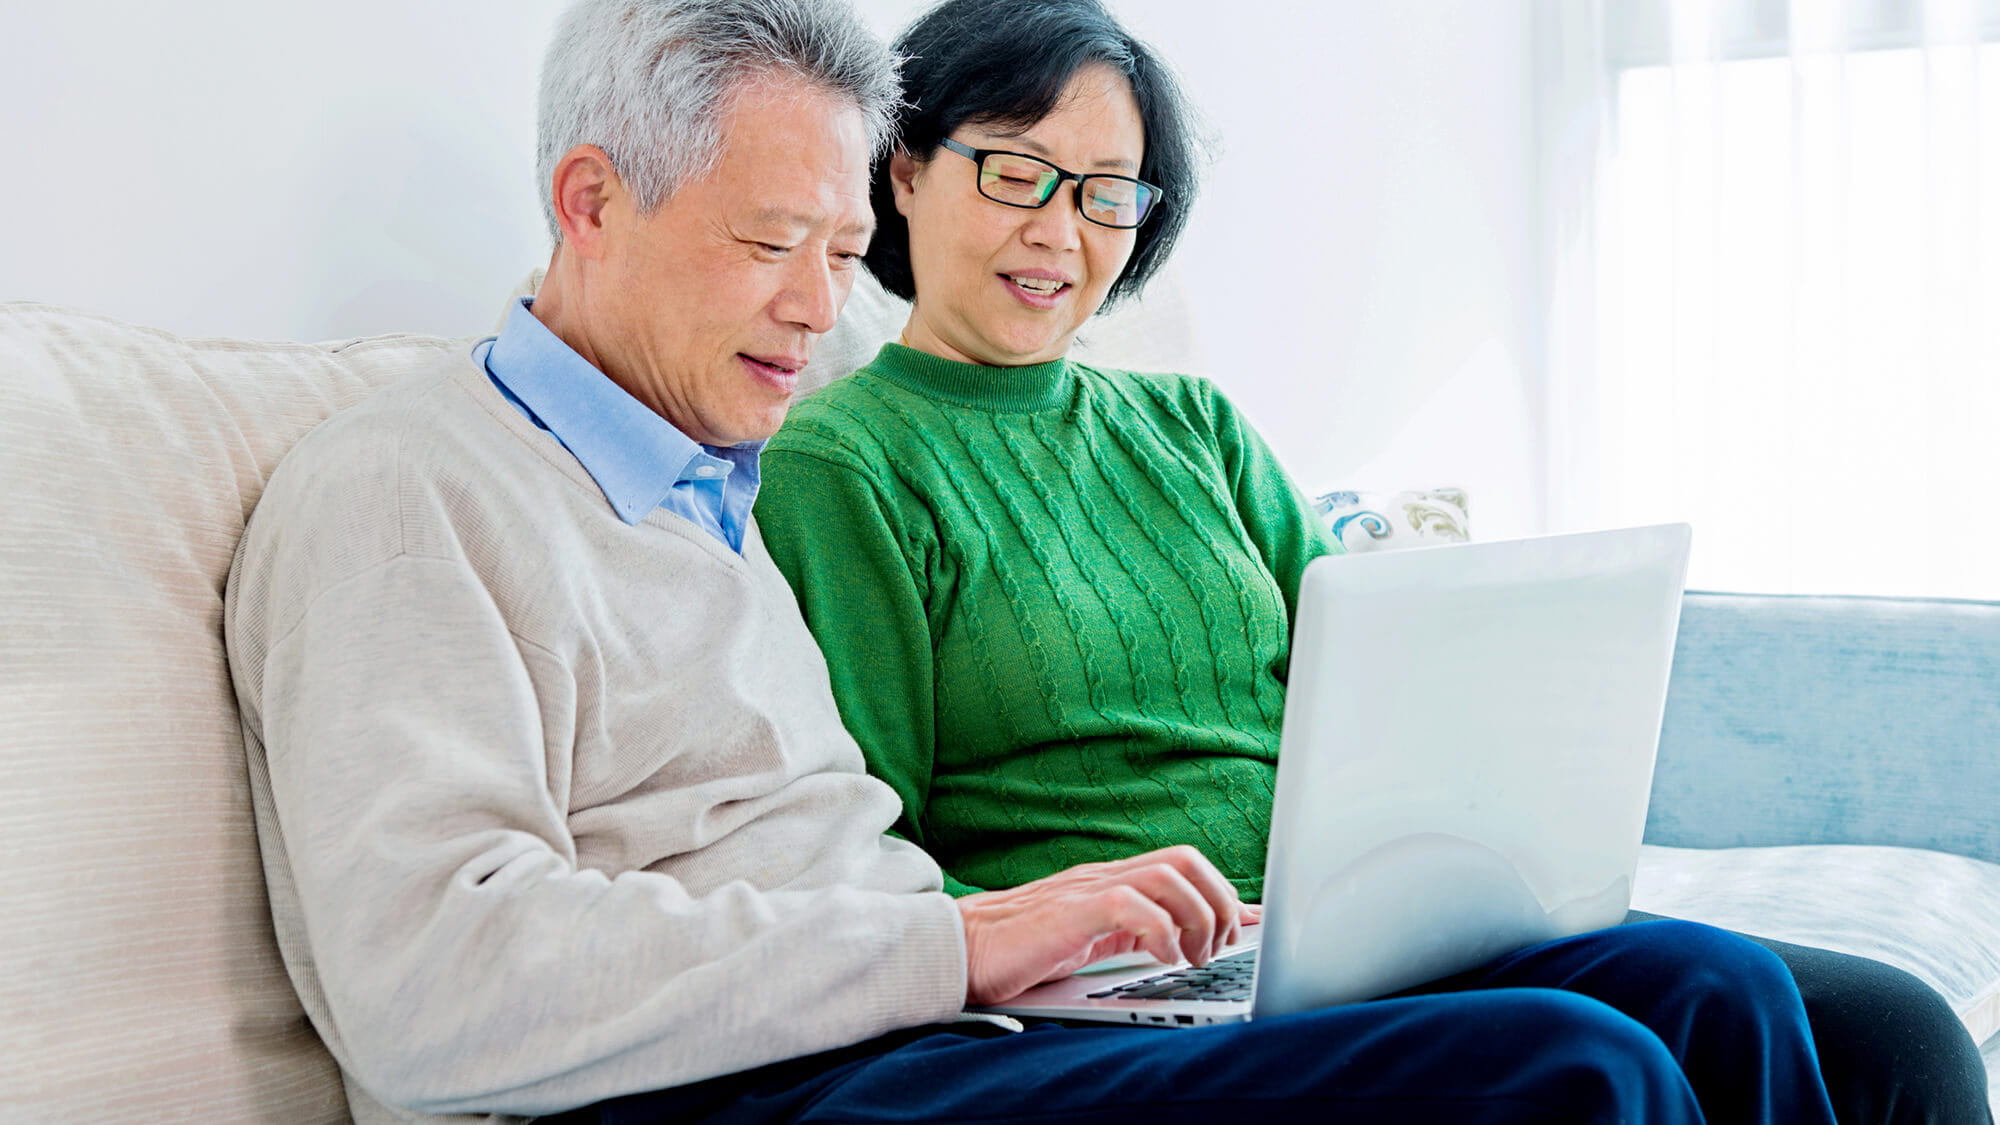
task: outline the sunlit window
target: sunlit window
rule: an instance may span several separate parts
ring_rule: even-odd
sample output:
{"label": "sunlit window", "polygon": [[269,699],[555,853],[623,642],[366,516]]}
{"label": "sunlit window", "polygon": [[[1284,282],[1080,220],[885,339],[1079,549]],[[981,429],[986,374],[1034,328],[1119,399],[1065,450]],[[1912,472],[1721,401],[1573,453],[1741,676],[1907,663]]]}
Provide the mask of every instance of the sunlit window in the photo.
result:
{"label": "sunlit window", "polygon": [[1596,213],[1596,370],[1587,374],[1595,431],[1579,467],[1594,470],[1592,523],[1689,519],[1697,529],[1691,585],[1721,589],[2000,597],[2000,44],[1987,43],[1816,51],[1617,68],[1606,88],[1612,103]]}

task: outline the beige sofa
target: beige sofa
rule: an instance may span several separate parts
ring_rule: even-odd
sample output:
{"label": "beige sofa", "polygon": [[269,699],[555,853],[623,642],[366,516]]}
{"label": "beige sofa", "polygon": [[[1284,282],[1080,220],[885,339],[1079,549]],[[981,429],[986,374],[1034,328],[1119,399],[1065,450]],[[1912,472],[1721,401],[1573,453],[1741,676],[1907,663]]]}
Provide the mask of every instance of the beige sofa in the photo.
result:
{"label": "beige sofa", "polygon": [[[85,313],[19,302],[0,305],[0,574],[5,617],[0,637],[0,861],[7,895],[0,923],[0,1116],[10,1121],[159,1120],[333,1122],[348,1116],[335,1066],[302,1014],[271,935],[244,773],[242,746],[221,637],[222,593],[233,548],[266,479],[289,447],[324,416],[470,342],[469,337],[389,336],[316,345],[187,339]],[[1105,361],[1140,368],[1200,369],[1187,310],[1171,284],[1139,306],[1092,326],[1084,350]],[[877,289],[861,289],[807,378],[817,383],[850,369],[900,326],[901,309]],[[1698,915],[1717,856],[1658,853],[1641,885],[1659,899],[1640,905]],[[1967,1018],[2000,1020],[2000,1008],[1976,997],[1959,1001]],[[1963,894],[1985,886],[1972,871]]]}

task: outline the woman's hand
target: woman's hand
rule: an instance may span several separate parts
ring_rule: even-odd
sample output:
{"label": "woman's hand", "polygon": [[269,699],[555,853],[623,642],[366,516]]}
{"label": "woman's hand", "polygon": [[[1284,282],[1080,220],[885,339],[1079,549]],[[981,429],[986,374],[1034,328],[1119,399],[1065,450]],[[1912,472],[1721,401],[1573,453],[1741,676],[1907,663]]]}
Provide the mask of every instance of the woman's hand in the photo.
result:
{"label": "woman's hand", "polygon": [[1184,959],[1200,966],[1240,936],[1241,925],[1256,923],[1262,910],[1241,903],[1234,888],[1195,847],[1180,845],[1113,862],[1081,865],[1012,889],[983,892],[958,899],[967,944],[967,1003],[992,1005],[1011,999],[1035,984],[1067,976],[1083,966],[1112,955],[1140,951],[1169,964]]}

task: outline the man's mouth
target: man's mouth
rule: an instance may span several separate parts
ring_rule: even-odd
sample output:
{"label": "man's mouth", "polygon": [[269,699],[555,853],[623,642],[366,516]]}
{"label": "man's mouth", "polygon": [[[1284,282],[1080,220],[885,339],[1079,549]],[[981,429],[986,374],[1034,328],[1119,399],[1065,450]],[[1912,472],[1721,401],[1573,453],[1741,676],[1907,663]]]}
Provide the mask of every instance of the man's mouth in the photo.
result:
{"label": "man's mouth", "polygon": [[751,378],[779,393],[789,395],[795,390],[800,371],[807,361],[802,357],[780,356],[752,356],[746,353],[738,353],[737,357]]}
{"label": "man's mouth", "polygon": [[805,360],[789,357],[759,357],[739,352],[739,356],[755,369],[778,376],[795,376],[805,365]]}

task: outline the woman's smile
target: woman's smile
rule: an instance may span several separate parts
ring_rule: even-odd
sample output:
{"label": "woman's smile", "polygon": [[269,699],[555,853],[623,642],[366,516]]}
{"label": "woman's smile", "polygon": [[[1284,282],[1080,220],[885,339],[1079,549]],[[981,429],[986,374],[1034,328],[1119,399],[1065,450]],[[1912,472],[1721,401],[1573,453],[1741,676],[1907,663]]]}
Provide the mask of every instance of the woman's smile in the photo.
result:
{"label": "woman's smile", "polygon": [[1046,269],[1026,269],[1004,272],[996,275],[1004,286],[1022,303],[1031,308],[1045,310],[1056,308],[1074,289],[1074,282],[1064,273]]}

